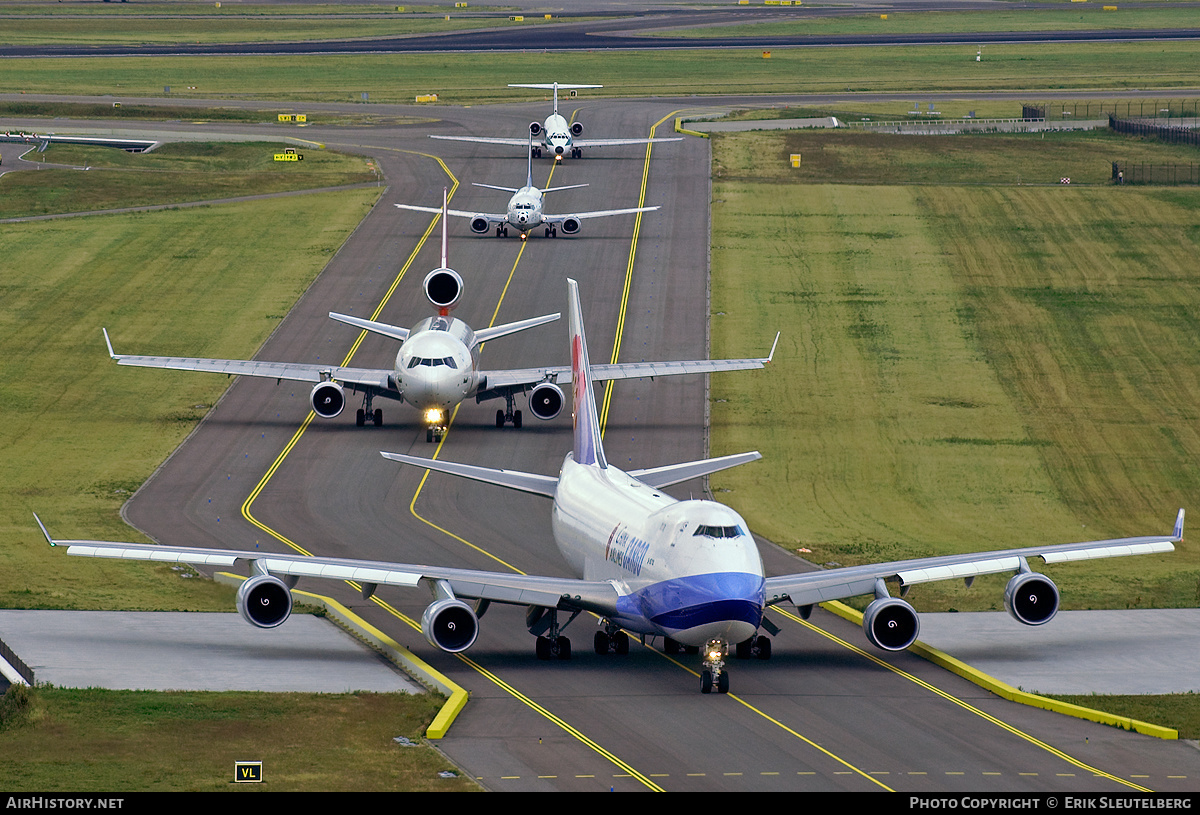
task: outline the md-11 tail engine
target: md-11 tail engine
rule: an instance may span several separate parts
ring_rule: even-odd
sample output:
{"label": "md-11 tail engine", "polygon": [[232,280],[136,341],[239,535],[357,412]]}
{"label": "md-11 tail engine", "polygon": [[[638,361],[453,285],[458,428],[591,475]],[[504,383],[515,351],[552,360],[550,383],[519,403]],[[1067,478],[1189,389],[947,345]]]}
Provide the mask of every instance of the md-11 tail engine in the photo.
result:
{"label": "md-11 tail engine", "polygon": [[479,234],[484,234],[488,232],[490,228],[490,223],[487,218],[480,216],[474,216],[470,222],[470,227],[473,232]]}
{"label": "md-11 tail engine", "polygon": [[530,123],[529,127],[529,131],[532,136],[536,137],[540,135],[543,131],[543,127],[541,123],[535,121]]}
{"label": "md-11 tail engine", "polygon": [[271,575],[260,574],[251,577],[242,583],[236,595],[236,605],[239,612],[246,621],[259,628],[273,628],[282,624],[290,615],[292,608],[292,600],[289,588],[282,580]]}
{"label": "md-11 tail engine", "polygon": [[530,410],[538,419],[549,420],[556,418],[560,413],[565,401],[563,392],[555,383],[545,382],[535,387],[530,394],[528,401]]}
{"label": "md-11 tail engine", "polygon": [[426,277],[423,284],[427,298],[436,307],[440,309],[451,309],[458,301],[463,289],[463,282],[460,276],[453,270],[446,268],[441,268],[430,272]]}
{"label": "md-11 tail engine", "polygon": [[579,233],[581,226],[581,222],[578,218],[571,216],[563,220],[559,226],[564,234],[573,235]]}
{"label": "md-11 tail engine", "polygon": [[584,130],[584,126],[579,122],[575,122],[571,124],[570,128],[572,135],[577,137],[581,135]]}
{"label": "md-11 tail engine", "polygon": [[478,619],[475,613],[468,604],[456,598],[445,598],[433,602],[423,613],[421,623],[422,633],[430,644],[442,650],[452,653],[457,653],[468,649],[476,640],[479,628]]}
{"label": "md-11 tail engine", "polygon": [[882,597],[869,604],[863,615],[862,625],[868,640],[878,648],[891,651],[899,651],[908,648],[917,638],[919,631],[919,618],[912,606],[902,599],[894,597]]}
{"label": "md-11 tail engine", "polygon": [[1023,624],[1033,626],[1045,624],[1055,616],[1059,607],[1059,593],[1055,584],[1044,575],[1028,571],[1022,571],[1013,577],[1005,587],[1004,604],[1010,615]]}
{"label": "md-11 tail engine", "polygon": [[343,388],[339,383],[332,381],[323,381],[314,386],[310,395],[310,399],[313,410],[319,417],[327,419],[337,417],[344,409],[346,401]]}

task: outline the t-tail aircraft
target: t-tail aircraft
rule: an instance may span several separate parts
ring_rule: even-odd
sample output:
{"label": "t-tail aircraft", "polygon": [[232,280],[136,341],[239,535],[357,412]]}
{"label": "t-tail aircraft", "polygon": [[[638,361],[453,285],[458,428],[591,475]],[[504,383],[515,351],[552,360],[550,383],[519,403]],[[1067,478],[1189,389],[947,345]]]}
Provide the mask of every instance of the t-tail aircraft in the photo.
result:
{"label": "t-tail aircraft", "polygon": [[[392,369],[370,369],[317,364],[127,355],[115,353],[106,329],[102,330],[110,357],[120,365],[218,373],[314,383],[309,397],[313,411],[324,420],[340,416],[347,402],[346,390],[364,395],[356,416],[357,425],[383,425],[383,410],[372,406],[377,397],[409,403],[421,412],[426,428],[426,442],[439,442],[445,434],[453,407],[473,396],[476,403],[503,398],[507,409],[495,411],[496,428],[523,426],[522,410],[514,409],[517,394],[528,394],[529,409],[536,418],[549,421],[558,416],[565,401],[562,387],[571,381],[571,366],[549,366],[504,370],[481,370],[478,346],[484,342],[557,320],[559,313],[477,330],[448,314],[462,295],[463,282],[458,273],[447,266],[447,226],[442,218],[441,266],[428,274],[423,283],[426,295],[439,312],[410,329],[333,312],[328,317],[354,327],[402,341]],[[622,363],[596,367],[595,374],[599,379],[615,380],[762,368],[772,357],[761,358]]]}
{"label": "t-tail aircraft", "polygon": [[[553,90],[553,112],[541,123],[534,121],[529,126],[529,134],[541,142],[529,145],[531,157],[541,157],[543,149],[558,163],[569,153],[572,158],[580,158],[584,148],[606,147],[680,141],[683,137],[579,139],[585,128],[580,121],[570,122],[558,112],[558,91],[604,87],[601,85],[554,83],[510,84],[509,87]],[[523,139],[518,138],[430,135],[435,139],[513,146],[523,146],[528,143]]]}
{"label": "t-tail aircraft", "polygon": [[580,577],[555,577],[338,558],[53,538],[39,518],[37,522],[50,545],[66,547],[69,555],[231,567],[241,562],[250,574],[237,593],[236,605],[243,618],[262,629],[284,623],[293,608],[290,592],[300,578],[326,578],[357,581],[367,599],[381,586],[424,587],[432,598],[421,619],[422,633],[431,645],[452,654],[465,651],[477,641],[480,618],[492,603],[522,605],[539,660],[570,659],[571,643],[562,631],[587,612],[598,618],[592,649],[600,656],[627,654],[632,633],[644,643],[659,637],[667,654],[693,649],[702,653],[701,693],[729,691],[728,657],[769,659],[777,626],[765,616],[768,608],[789,602],[806,618],[815,603],[874,594],[861,620],[867,639],[882,650],[897,651],[909,647],[919,635],[919,618],[910,604],[890,593],[889,582],[904,591],[916,583],[1012,572],[1003,597],[1008,612],[1023,625],[1042,625],[1055,617],[1060,599],[1055,583],[1028,567],[1034,557],[1047,563],[1170,552],[1183,536],[1184,511],[1180,509],[1172,534],[951,555],[768,577],[746,523],[733,509],[709,500],[675,501],[663,488],[761,458],[757,451],[624,473],[608,462],[602,443],[576,283],[568,280],[574,426],[573,445],[556,477],[385,453],[387,459],[550,498],[553,536],[566,562]]}
{"label": "t-tail aircraft", "polygon": [[[655,211],[657,206],[581,212],[564,215],[548,215],[543,208],[543,197],[545,193],[579,188],[589,185],[580,184],[540,189],[533,184],[532,153],[528,160],[526,185],[520,189],[479,183],[473,185],[512,193],[505,213],[484,213],[447,209],[445,215],[469,219],[471,230],[478,234],[486,234],[494,228],[497,237],[508,237],[510,227],[516,230],[521,240],[525,240],[537,227],[544,227],[546,237],[556,237],[560,228],[566,236],[579,233],[583,220],[595,218]],[[403,204],[395,204],[397,208],[430,213],[438,213],[443,211],[436,208]]]}

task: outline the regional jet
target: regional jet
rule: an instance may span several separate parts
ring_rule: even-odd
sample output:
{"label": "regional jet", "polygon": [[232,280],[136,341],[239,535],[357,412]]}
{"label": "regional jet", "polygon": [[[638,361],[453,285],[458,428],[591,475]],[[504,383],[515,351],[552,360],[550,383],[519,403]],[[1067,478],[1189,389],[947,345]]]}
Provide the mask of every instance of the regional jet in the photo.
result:
{"label": "regional jet", "polygon": [[241,562],[250,574],[237,593],[236,606],[245,620],[262,629],[283,624],[292,611],[291,589],[302,576],[359,581],[366,599],[381,586],[424,587],[432,596],[420,623],[429,644],[451,654],[468,650],[479,637],[479,618],[492,602],[525,607],[525,625],[536,638],[535,655],[541,660],[570,659],[572,643],[562,632],[585,612],[599,619],[592,646],[598,656],[627,654],[632,633],[644,643],[659,637],[667,654],[691,649],[702,653],[701,693],[729,692],[727,657],[769,659],[776,626],[765,614],[770,607],[788,603],[806,618],[815,603],[873,594],[861,622],[867,639],[882,650],[901,651],[917,640],[920,620],[911,605],[890,593],[889,582],[905,593],[912,584],[989,574],[1013,572],[1003,597],[1007,611],[1023,625],[1042,625],[1056,616],[1060,593],[1050,579],[1029,569],[1033,557],[1048,563],[1170,552],[1183,536],[1184,511],[1179,511],[1172,534],[941,556],[768,577],[745,520],[731,508],[709,500],[676,501],[661,490],[666,487],[761,458],[757,452],[625,472],[609,463],[603,447],[592,383],[599,379],[589,362],[576,282],[568,280],[573,403],[573,449],[566,454],[557,477],[386,453],[388,459],[553,499],[550,522],[556,544],[578,579],[397,563],[143,544],[54,539],[37,519],[47,541],[73,555],[231,567]]}
{"label": "regional jet", "polygon": [[[444,210],[447,215],[469,219],[471,230],[478,234],[485,234],[494,229],[497,237],[507,237],[510,227],[516,230],[522,241],[540,226],[544,227],[546,237],[556,237],[560,227],[565,235],[576,235],[580,230],[582,221],[587,219],[653,211],[658,210],[658,206],[583,212],[566,215],[549,215],[543,211],[543,195],[548,192],[580,188],[588,185],[580,184],[540,189],[533,184],[531,153],[528,162],[526,185],[520,189],[479,183],[473,185],[513,193],[509,200],[506,212],[501,214],[480,213],[457,210]],[[430,213],[442,213],[441,209],[396,203],[397,208]]]}
{"label": "regional jet", "polygon": [[[509,84],[509,87],[516,87],[553,90],[553,111],[543,123],[533,122],[529,125],[529,135],[541,139],[541,144],[530,145],[531,157],[541,157],[543,149],[558,162],[569,152],[572,158],[580,158],[584,148],[647,144],[676,141],[681,141],[682,137],[653,138],[587,139],[579,138],[585,127],[578,121],[569,123],[558,111],[558,91],[588,88],[600,88],[604,86],[556,83]],[[526,146],[526,140],[517,138],[430,135],[435,139],[515,146]]]}
{"label": "regional jet", "polygon": [[[514,408],[516,395],[527,392],[530,412],[541,420],[557,418],[565,401],[561,386],[571,382],[571,367],[557,366],[492,371],[480,369],[479,344],[559,319],[558,313],[478,330],[449,315],[462,293],[463,279],[447,265],[447,220],[442,218],[441,266],[428,274],[423,282],[426,296],[439,312],[410,329],[333,312],[328,317],[357,328],[399,340],[402,344],[391,369],[368,369],[316,364],[125,355],[115,354],[107,329],[103,331],[109,354],[119,365],[210,372],[314,383],[309,397],[313,412],[324,420],[340,416],[347,402],[346,390],[363,393],[362,407],[357,410],[356,421],[360,428],[369,421],[377,427],[383,425],[383,410],[372,406],[376,396],[411,404],[421,412],[426,428],[426,442],[438,442],[444,437],[453,407],[473,396],[477,403],[492,399],[506,399],[506,410],[496,410],[496,427],[522,427],[522,411]],[[595,376],[602,381],[762,368],[774,354],[774,346],[767,358],[621,363],[596,367]]]}

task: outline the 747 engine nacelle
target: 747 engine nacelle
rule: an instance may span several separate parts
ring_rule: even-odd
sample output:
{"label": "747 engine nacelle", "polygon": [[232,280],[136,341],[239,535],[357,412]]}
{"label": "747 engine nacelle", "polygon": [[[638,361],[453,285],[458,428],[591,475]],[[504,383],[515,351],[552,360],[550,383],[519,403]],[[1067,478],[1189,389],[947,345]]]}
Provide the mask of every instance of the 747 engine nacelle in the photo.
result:
{"label": "747 engine nacelle", "polygon": [[919,633],[919,618],[912,606],[902,599],[894,597],[884,597],[872,601],[863,614],[862,625],[868,640],[878,648],[890,651],[899,651],[908,648],[916,639]]}
{"label": "747 engine nacelle", "polygon": [[422,632],[428,642],[435,647],[451,653],[457,653],[468,649],[477,639],[479,627],[477,615],[468,604],[455,598],[446,598],[433,602],[423,613],[421,623]]}
{"label": "747 engine nacelle", "polygon": [[1010,615],[1023,624],[1033,626],[1045,624],[1055,616],[1059,607],[1060,596],[1056,586],[1049,578],[1042,574],[1026,571],[1014,576],[1005,587],[1004,604]]}
{"label": "747 engine nacelle", "polygon": [[249,578],[240,586],[236,596],[236,604],[238,611],[246,621],[257,627],[269,629],[277,627],[287,620],[292,610],[292,600],[290,591],[283,581],[273,576],[260,574]]}
{"label": "747 engine nacelle", "polygon": [[544,420],[551,420],[559,415],[565,402],[564,393],[555,383],[545,382],[536,386],[530,394],[528,401],[530,411],[538,418]]}
{"label": "747 engine nacelle", "polygon": [[310,402],[315,413],[322,418],[327,419],[337,417],[345,407],[346,401],[343,388],[339,383],[332,381],[324,381],[314,386],[310,394]]}

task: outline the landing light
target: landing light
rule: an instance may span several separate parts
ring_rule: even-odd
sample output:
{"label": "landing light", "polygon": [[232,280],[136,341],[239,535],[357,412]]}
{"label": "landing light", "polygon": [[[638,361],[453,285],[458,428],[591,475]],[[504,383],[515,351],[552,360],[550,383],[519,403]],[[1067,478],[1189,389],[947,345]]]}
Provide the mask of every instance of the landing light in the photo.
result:
{"label": "landing light", "polygon": [[438,424],[442,421],[443,415],[442,411],[438,408],[431,408],[426,410],[424,415],[426,423],[431,425]]}

